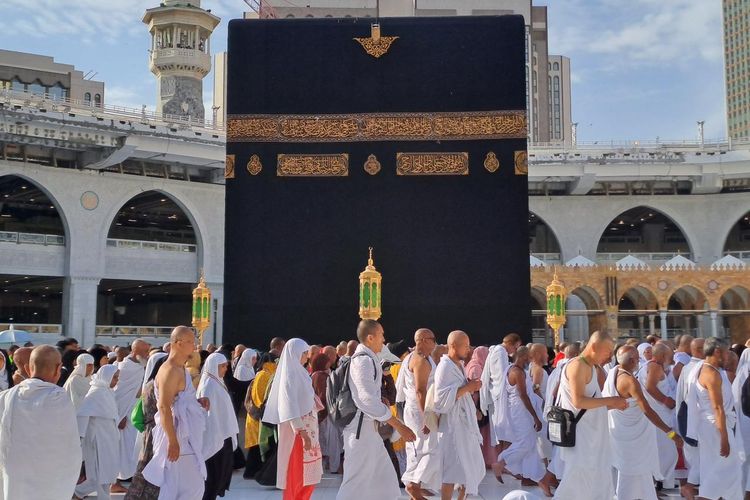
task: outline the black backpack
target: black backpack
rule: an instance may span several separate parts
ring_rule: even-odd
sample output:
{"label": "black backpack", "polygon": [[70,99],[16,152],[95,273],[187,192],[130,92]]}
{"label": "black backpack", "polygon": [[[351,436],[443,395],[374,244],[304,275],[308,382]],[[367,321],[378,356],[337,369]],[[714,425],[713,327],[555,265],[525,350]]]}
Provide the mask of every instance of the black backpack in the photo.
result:
{"label": "black backpack", "polygon": [[[363,352],[354,354],[351,358],[341,363],[336,369],[331,372],[328,378],[326,386],[326,406],[330,417],[334,424],[340,429],[345,428],[354,418],[358,410],[353,400],[351,391],[349,385],[349,369],[352,359],[359,356],[370,356]],[[377,378],[377,374],[375,362],[371,357],[375,371],[375,378]],[[360,417],[360,427],[362,422],[362,414]]]}
{"label": "black backpack", "polygon": [[750,376],[744,382],[741,388],[741,408],[744,415],[750,417]]}

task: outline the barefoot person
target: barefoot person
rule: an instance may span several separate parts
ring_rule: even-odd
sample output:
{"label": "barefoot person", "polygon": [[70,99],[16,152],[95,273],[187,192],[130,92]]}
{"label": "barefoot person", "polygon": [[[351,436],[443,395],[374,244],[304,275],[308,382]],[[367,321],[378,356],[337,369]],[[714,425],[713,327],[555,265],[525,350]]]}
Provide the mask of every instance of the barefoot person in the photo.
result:
{"label": "barefoot person", "polygon": [[639,357],[635,347],[625,345],[619,349],[617,355],[618,366],[613,367],[608,375],[603,393],[605,397],[621,396],[627,400],[627,408],[623,410],[610,410],[608,415],[614,467],[618,472],[616,490],[618,500],[656,500],[657,496],[653,480],[662,478],[656,441],[658,431],[681,445],[681,441],[672,428],[664,422],[649,404],[645,396],[641,384],[633,374],[639,364]]}
{"label": "barefoot person", "polygon": [[480,391],[480,407],[484,414],[490,416],[491,445],[497,445],[503,442],[508,442],[509,426],[504,414],[505,404],[500,401],[500,395],[504,389],[504,379],[509,363],[509,358],[521,344],[521,339],[518,334],[512,333],[505,336],[501,344],[490,347],[490,352],[482,373],[482,387]]}
{"label": "barefoot person", "polygon": [[382,349],[385,340],[383,328],[376,320],[361,320],[357,329],[357,336],[360,342],[350,360],[349,386],[353,400],[358,410],[353,419],[343,430],[345,462],[343,480],[337,495],[337,500],[381,500],[398,498],[401,494],[396,473],[382,440],[376,429],[375,421],[389,423],[407,442],[416,440],[414,432],[391,413],[390,407],[383,403],[381,396],[382,380],[382,369],[377,355]]}
{"label": "barefoot person", "polygon": [[154,386],[157,399],[158,412],[155,417],[155,426],[153,430],[153,457],[143,470],[143,477],[153,485],[160,487],[160,499],[198,500],[203,497],[206,474],[205,456],[203,457],[203,436],[206,426],[206,412],[209,408],[208,400],[203,399],[199,401],[189,373],[184,366],[195,349],[195,335],[189,327],[179,326],[171,332],[169,357],[158,372]]}
{"label": "barefoot person", "polygon": [[81,470],[81,446],[73,403],[65,391],[56,385],[61,373],[62,361],[59,351],[54,346],[40,345],[31,352],[29,364],[30,377],[8,390],[0,393],[0,499],[6,500],[25,499],[71,499]]}
{"label": "barefoot person", "polygon": [[[113,389],[118,383],[118,368],[114,365],[108,365],[101,368],[93,378],[90,388],[78,409],[77,416],[79,432],[82,439],[83,457],[87,479],[75,488],[75,497],[81,499],[96,491],[97,499],[110,499],[110,485],[115,482],[119,469],[119,451],[118,411]],[[91,362],[93,368],[93,357]]]}
{"label": "barefoot person", "polygon": [[564,464],[564,469],[559,487],[555,493],[555,498],[562,500],[597,500],[613,498],[613,491],[607,408],[624,410],[627,404],[625,399],[619,396],[603,398],[597,377],[596,365],[606,363],[610,358],[615,343],[608,334],[601,332],[594,332],[581,355],[566,364],[561,374],[559,393],[560,406],[571,411],[577,415],[580,410],[586,409],[587,413],[578,421],[576,429],[576,443],[574,447],[560,449],[560,457]]}
{"label": "barefoot person", "polygon": [[470,343],[468,335],[462,331],[454,331],[448,335],[448,354],[443,355],[436,370],[434,386],[435,412],[440,415],[438,439],[441,454],[442,470],[441,499],[446,500],[452,498],[455,485],[460,485],[459,499],[478,494],[478,487],[485,474],[485,466],[481,448],[482,438],[478,425],[474,403],[471,395],[480,389],[482,382],[478,380],[468,381],[463,370],[463,362],[469,361]]}
{"label": "barefoot person", "polygon": [[531,398],[536,396],[533,391],[530,375],[525,371],[529,360],[529,349],[522,345],[517,349],[514,362],[507,370],[505,379],[506,387],[504,392],[501,396],[501,400],[506,402],[505,413],[508,417],[510,425],[510,446],[498,455],[499,462],[492,468],[498,480],[503,483],[501,474],[506,471],[513,475],[520,475],[524,478],[536,482],[548,497],[552,496],[550,488],[552,476],[551,472],[546,472],[537,445],[537,436],[542,427],[541,417],[532,403]]}
{"label": "barefoot person", "polygon": [[406,443],[406,469],[401,478],[410,497],[415,500],[425,500],[424,489],[433,490],[440,488],[441,462],[436,433],[431,433],[425,422],[425,406],[428,388],[433,384],[436,366],[430,355],[436,344],[435,334],[427,328],[419,328],[415,334],[415,349],[403,360],[397,383],[397,402],[404,401],[404,423],[415,431],[417,437],[414,442]]}

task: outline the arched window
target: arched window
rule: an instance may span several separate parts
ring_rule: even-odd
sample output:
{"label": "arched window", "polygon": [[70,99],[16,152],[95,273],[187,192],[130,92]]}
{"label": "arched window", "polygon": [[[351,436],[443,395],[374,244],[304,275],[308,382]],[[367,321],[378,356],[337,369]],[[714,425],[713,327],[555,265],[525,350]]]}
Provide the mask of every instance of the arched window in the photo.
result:
{"label": "arched window", "polygon": [[560,63],[556,62],[553,64],[553,68],[555,71],[559,71],[560,67],[559,68],[559,64]]}
{"label": "arched window", "polygon": [[289,14],[285,17],[288,18],[293,18],[296,17],[292,14]]}
{"label": "arched window", "polygon": [[34,82],[28,85],[27,90],[32,93],[38,95],[44,95],[46,92],[46,90],[39,80],[35,80]]}
{"label": "arched window", "polygon": [[88,92],[87,91],[84,95],[84,102],[88,104],[92,103],[91,102],[91,94]]}
{"label": "arched window", "polygon": [[94,97],[94,105],[97,107],[101,107],[102,104],[101,99],[101,95],[97,93]]}

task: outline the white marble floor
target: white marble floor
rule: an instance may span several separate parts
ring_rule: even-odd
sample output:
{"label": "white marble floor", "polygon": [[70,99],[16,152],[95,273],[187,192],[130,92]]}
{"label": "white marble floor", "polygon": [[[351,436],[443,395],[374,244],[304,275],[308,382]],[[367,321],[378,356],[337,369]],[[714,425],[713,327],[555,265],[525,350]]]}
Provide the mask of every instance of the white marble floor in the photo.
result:
{"label": "white marble floor", "polygon": [[[227,500],[249,499],[256,500],[278,500],[282,498],[281,491],[261,486],[254,481],[243,480],[241,473],[237,472],[233,478],[231,490],[223,497]],[[542,498],[544,497],[538,487],[528,488],[521,488],[520,482],[509,476],[505,476],[505,484],[500,484],[491,473],[488,473],[480,486],[479,497],[470,497],[488,500],[500,500],[509,492],[516,489],[521,489],[533,492]],[[326,474],[312,496],[313,500],[335,500],[342,476]],[[664,500],[681,498],[677,490],[668,490],[662,497]],[[405,500],[409,497],[405,494],[400,498]]]}

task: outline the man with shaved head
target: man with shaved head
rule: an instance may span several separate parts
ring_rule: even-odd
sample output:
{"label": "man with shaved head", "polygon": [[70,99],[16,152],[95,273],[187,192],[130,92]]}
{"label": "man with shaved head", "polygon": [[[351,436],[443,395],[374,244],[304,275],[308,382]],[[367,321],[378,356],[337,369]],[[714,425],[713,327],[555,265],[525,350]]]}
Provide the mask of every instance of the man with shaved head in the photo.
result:
{"label": "man with shaved head", "polygon": [[[675,426],[675,416],[674,412],[676,392],[676,384],[672,383],[673,378],[669,376],[666,369],[672,356],[671,349],[666,344],[658,343],[652,347],[652,357],[640,371],[638,377],[645,390],[645,396],[649,404],[665,424],[671,427]],[[664,433],[658,433],[656,437],[661,476],[665,488],[672,488],[674,476],[674,469],[678,459],[677,448],[674,441]]]}
{"label": "man with shaved head", "polygon": [[603,397],[598,383],[596,366],[606,363],[610,359],[614,346],[614,341],[607,333],[598,331],[593,333],[581,355],[567,363],[562,371],[558,397],[560,407],[572,411],[576,416],[583,409],[588,410],[576,424],[576,443],[574,447],[559,449],[560,457],[564,464],[564,471],[559,487],[555,493],[555,497],[561,500],[597,500],[614,497],[613,487],[607,409],[625,410],[627,403],[621,396]]}
{"label": "man with shaved head", "polygon": [[205,398],[197,399],[196,390],[192,383],[191,377],[185,365],[196,349],[195,336],[193,330],[185,326],[178,326],[172,332],[170,338],[171,349],[167,359],[158,371],[154,385],[157,398],[157,412],[155,416],[155,426],[152,432],[153,446],[153,456],[143,471],[144,478],[150,483],[160,488],[159,498],[181,500],[197,500],[203,498],[206,474],[205,460],[209,458],[203,456],[203,435],[206,428],[206,414],[209,409],[209,401]]}
{"label": "man with shaved head", "polygon": [[442,356],[435,373],[434,386],[434,411],[440,415],[438,435],[442,466],[441,500],[447,500],[452,498],[455,485],[459,485],[459,499],[478,494],[478,487],[485,474],[485,466],[481,446],[482,438],[476,417],[476,408],[471,395],[482,387],[481,380],[467,380],[462,364],[467,361],[471,349],[468,335],[462,331],[452,331],[447,338],[448,353]]}
{"label": "man with shaved head", "polygon": [[[533,398],[533,403],[536,411],[540,418],[543,418],[544,412],[544,399],[546,394],[549,375],[544,367],[548,364],[549,356],[546,346],[542,344],[533,343],[529,351],[529,373],[531,381],[531,389],[537,397]],[[540,450],[544,459],[549,460],[552,456],[552,446],[546,436],[545,429],[541,429],[538,434],[538,441]]]}
{"label": "man with shaved head", "polygon": [[680,336],[674,355],[674,366],[672,370],[675,379],[679,380],[682,369],[691,361],[691,344],[694,339],[691,335],[685,334]]}
{"label": "man with shaved head", "polygon": [[425,489],[436,490],[441,486],[441,466],[437,434],[431,432],[425,422],[425,408],[428,388],[433,384],[436,366],[430,355],[436,344],[435,334],[428,328],[419,328],[414,335],[415,349],[403,360],[397,383],[397,402],[404,402],[404,423],[416,433],[416,440],[412,443],[406,443],[406,469],[401,478],[406,487],[407,492],[412,499],[419,500],[425,499]]}
{"label": "man with shaved head", "polygon": [[116,364],[119,371],[119,380],[114,390],[118,409],[118,428],[120,432],[120,471],[118,475],[118,480],[111,488],[112,493],[125,493],[126,489],[119,482],[130,479],[134,474],[137,466],[137,457],[135,446],[138,432],[133,425],[130,417],[139,397],[144,378],[145,365],[150,347],[148,343],[140,339],[135,339],[131,345],[130,354]]}
{"label": "man with shaved head", "polygon": [[511,433],[510,446],[501,453],[498,458],[498,463],[493,466],[493,470],[499,481],[503,483],[502,476],[503,472],[521,476],[538,484],[547,497],[551,497],[551,486],[552,474],[545,471],[537,445],[537,434],[542,428],[541,415],[537,412],[541,409],[541,405],[532,403],[532,398],[541,399],[538,395],[534,394],[531,379],[525,368],[529,361],[530,350],[526,347],[520,347],[516,350],[514,363],[508,368],[506,379],[506,385],[504,393],[501,398],[506,404],[505,413],[509,418]]}
{"label": "man with shaved head", "polygon": [[282,351],[286,342],[282,337],[276,337],[271,340],[270,345],[270,352],[277,356],[281,356]]}
{"label": "man with shaved head", "polygon": [[68,499],[72,497],[80,472],[82,456],[75,411],[72,403],[65,390],[55,385],[61,374],[62,360],[59,352],[54,346],[40,345],[31,352],[28,365],[30,376],[11,389],[0,393],[0,499]]}
{"label": "man with shaved head", "polygon": [[13,385],[17,385],[29,377],[29,363],[31,354],[33,349],[29,347],[21,347],[14,352],[13,363],[15,365],[16,369],[13,374]]}
{"label": "man with shaved head", "polygon": [[[691,359],[686,365],[682,367],[676,389],[675,404],[675,411],[678,422],[677,428],[683,439],[686,437],[682,432],[687,425],[686,418],[680,423],[680,414],[687,416],[687,394],[690,387],[689,381],[692,371],[703,361],[704,357],[703,350],[705,339],[701,338],[696,338],[691,340],[690,345]],[[700,442],[695,446],[684,446],[683,450],[685,461],[688,471],[688,476],[686,481],[682,482],[681,489],[683,495],[692,498],[694,489],[700,483]]]}
{"label": "man with shaved head", "polygon": [[521,344],[521,337],[515,333],[511,333],[505,336],[502,343],[491,347],[482,374],[482,387],[480,391],[480,407],[483,413],[490,416],[490,444],[494,446],[509,441],[509,424],[503,414],[504,402],[500,401],[500,396],[504,389],[505,375],[510,363],[509,359]]}

